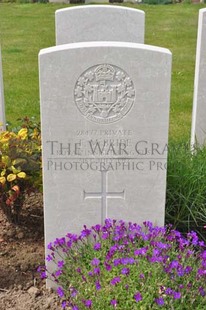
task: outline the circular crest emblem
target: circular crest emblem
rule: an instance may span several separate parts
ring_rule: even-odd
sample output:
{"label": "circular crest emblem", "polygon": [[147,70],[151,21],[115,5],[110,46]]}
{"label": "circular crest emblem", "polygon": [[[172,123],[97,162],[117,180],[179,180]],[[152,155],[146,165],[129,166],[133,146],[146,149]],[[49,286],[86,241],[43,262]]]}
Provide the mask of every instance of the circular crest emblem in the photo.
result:
{"label": "circular crest emblem", "polygon": [[115,122],[121,119],[129,112],[133,105],[135,97],[135,92],[133,83],[131,79],[125,71],[113,65],[107,64],[102,64],[91,67],[81,74],[76,83],[74,91],[74,96],[76,104],[83,116],[92,121],[98,123],[106,124]]}

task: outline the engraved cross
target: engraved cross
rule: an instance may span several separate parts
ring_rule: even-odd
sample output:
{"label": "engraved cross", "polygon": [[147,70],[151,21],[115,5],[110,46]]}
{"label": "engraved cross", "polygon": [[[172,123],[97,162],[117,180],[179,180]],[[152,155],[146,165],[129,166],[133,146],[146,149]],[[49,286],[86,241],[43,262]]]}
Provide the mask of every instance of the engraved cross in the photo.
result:
{"label": "engraved cross", "polygon": [[101,171],[101,192],[85,192],[84,190],[84,199],[92,199],[96,198],[101,199],[101,220],[103,225],[104,223],[104,221],[107,217],[107,199],[110,198],[114,198],[125,199],[125,193],[124,189],[122,192],[108,192],[107,189],[107,172],[109,171]]}

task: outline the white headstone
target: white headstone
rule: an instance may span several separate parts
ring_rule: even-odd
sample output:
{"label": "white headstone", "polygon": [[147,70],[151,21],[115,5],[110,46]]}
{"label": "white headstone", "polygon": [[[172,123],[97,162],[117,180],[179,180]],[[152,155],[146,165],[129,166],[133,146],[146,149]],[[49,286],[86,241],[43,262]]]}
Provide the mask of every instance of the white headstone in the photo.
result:
{"label": "white headstone", "polygon": [[89,5],[85,6],[75,7],[57,10],[55,14],[56,32],[56,45],[80,42],[99,41],[116,41],[140,43],[144,43],[145,14],[143,11],[135,9],[117,6],[106,5]]}
{"label": "white headstone", "polygon": [[6,128],[5,112],[4,101],[4,95],[3,78],[2,62],[1,51],[1,47],[0,50],[0,132],[5,130]]}
{"label": "white headstone", "polygon": [[200,146],[206,144],[206,86],[205,88],[206,80],[206,9],[199,10],[198,34],[197,38],[196,59],[195,78],[194,87],[193,110],[192,125],[191,140],[192,148],[196,143]]}
{"label": "white headstone", "polygon": [[70,0],[49,0],[50,3],[62,3],[69,4],[70,2]]}
{"label": "white headstone", "polygon": [[97,4],[100,3],[98,4],[107,3],[109,4],[110,3],[109,0],[85,0],[85,4],[89,4],[93,3]]}
{"label": "white headstone", "polygon": [[91,226],[95,224],[104,222],[104,218],[112,218],[141,223],[146,220],[150,220],[155,224],[163,225],[165,209],[166,173],[169,112],[171,68],[171,53],[166,49],[139,44],[114,42],[92,42],[63,45],[42,50],[39,55],[41,116],[43,147],[43,178],[45,221],[45,239],[46,245],[58,237],[64,236],[68,232],[79,233],[84,224]]}

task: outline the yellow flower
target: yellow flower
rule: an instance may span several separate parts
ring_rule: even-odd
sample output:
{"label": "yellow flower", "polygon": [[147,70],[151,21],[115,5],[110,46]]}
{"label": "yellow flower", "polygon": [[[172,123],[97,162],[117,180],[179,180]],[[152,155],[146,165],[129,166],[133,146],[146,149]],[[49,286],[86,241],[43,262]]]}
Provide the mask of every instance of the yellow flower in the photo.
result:
{"label": "yellow flower", "polygon": [[7,177],[7,181],[10,182],[14,181],[16,179],[16,175],[14,174],[9,174]]}
{"label": "yellow flower", "polygon": [[34,128],[33,133],[31,135],[32,139],[37,139],[39,135],[39,132],[37,128]]}
{"label": "yellow flower", "polygon": [[4,177],[0,177],[0,183],[4,185],[6,181],[6,178]]}
{"label": "yellow flower", "polygon": [[20,178],[25,178],[26,177],[26,173],[25,172],[21,172],[16,175]]}
{"label": "yellow flower", "polygon": [[18,136],[23,140],[25,140],[26,139],[28,135],[28,131],[27,128],[23,128],[18,132]]}
{"label": "yellow flower", "polygon": [[1,143],[5,143],[9,141],[9,139],[16,136],[15,133],[6,131],[4,133],[3,131],[1,135],[0,136],[0,141]]}
{"label": "yellow flower", "polygon": [[7,167],[10,166],[11,161],[9,157],[9,156],[6,155],[1,157],[3,158],[1,159],[2,163],[6,165]]}
{"label": "yellow flower", "polygon": [[12,173],[15,174],[19,173],[21,170],[22,169],[17,169],[13,166],[10,166],[12,167],[8,170],[12,170]]}
{"label": "yellow flower", "polygon": [[1,173],[2,178],[4,175],[5,177],[6,172],[6,169],[3,169]]}

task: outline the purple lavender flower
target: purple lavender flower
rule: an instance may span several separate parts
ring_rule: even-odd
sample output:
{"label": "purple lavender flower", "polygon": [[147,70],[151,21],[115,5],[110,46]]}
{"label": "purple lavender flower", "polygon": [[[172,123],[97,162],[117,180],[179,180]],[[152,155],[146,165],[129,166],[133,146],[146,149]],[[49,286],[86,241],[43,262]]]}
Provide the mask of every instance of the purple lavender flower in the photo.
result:
{"label": "purple lavender flower", "polygon": [[156,304],[160,306],[164,305],[164,300],[161,296],[160,298],[156,298],[155,301]]}
{"label": "purple lavender flower", "polygon": [[71,297],[76,297],[76,296],[78,292],[75,288],[71,288],[70,291],[71,289]]}
{"label": "purple lavender flower", "polygon": [[190,266],[186,266],[184,270],[185,273],[188,274],[192,271],[193,268]]}
{"label": "purple lavender flower", "polygon": [[107,271],[111,271],[112,267],[111,265],[105,262],[104,265]]}
{"label": "purple lavender flower", "polygon": [[117,305],[117,301],[118,300],[114,299],[110,301],[110,304],[115,308]]}
{"label": "purple lavender flower", "polygon": [[138,293],[135,293],[134,298],[136,302],[138,302],[142,300],[142,296],[140,292],[136,292]]}
{"label": "purple lavender flower", "polygon": [[81,231],[81,237],[84,237],[82,238],[89,236],[91,234],[91,230],[86,228],[86,226],[84,226],[84,230]]}
{"label": "purple lavender flower", "polygon": [[111,228],[113,224],[115,224],[116,221],[113,222],[111,219],[105,219],[105,224],[106,228]]}
{"label": "purple lavender flower", "polygon": [[77,242],[79,238],[78,239],[78,235],[74,234],[71,234],[70,240],[71,238],[72,242],[76,242],[75,243]]}
{"label": "purple lavender flower", "polygon": [[99,280],[98,280],[95,282],[96,290],[100,290],[101,288],[101,286]]}
{"label": "purple lavender flower", "polygon": [[115,267],[116,266],[117,266],[121,264],[121,259],[117,258],[119,259],[115,259],[113,263]]}
{"label": "purple lavender flower", "polygon": [[122,274],[127,276],[128,274],[129,276],[130,270],[129,268],[128,268],[123,268],[121,271]]}
{"label": "purple lavender flower", "polygon": [[187,284],[187,288],[191,289],[190,288],[192,287],[192,283],[190,282]]}
{"label": "purple lavender flower", "polygon": [[160,242],[156,242],[156,246],[161,249],[169,249],[167,248],[171,247],[171,245],[164,243]]}
{"label": "purple lavender flower", "polygon": [[91,308],[92,306],[92,300],[84,300],[84,304],[87,308]]}
{"label": "purple lavender flower", "polygon": [[134,251],[134,255],[137,256],[142,256],[146,255],[148,248],[149,247],[142,247],[144,248],[137,249]]}
{"label": "purple lavender flower", "polygon": [[91,261],[91,265],[96,266],[98,266],[100,264],[100,260],[96,258],[95,258]]}
{"label": "purple lavender flower", "polygon": [[52,243],[51,242],[47,245],[47,249],[52,250],[53,252],[54,249]]}
{"label": "purple lavender flower", "polygon": [[164,293],[167,295],[172,295],[173,294],[173,290],[169,287],[165,289]]}
{"label": "purple lavender flower", "polygon": [[189,249],[190,250],[187,250],[186,258],[187,257],[188,258],[195,253],[193,252],[195,251],[193,251]]}
{"label": "purple lavender flower", "polygon": [[99,251],[101,248],[101,243],[96,243],[94,246],[94,250]]}
{"label": "purple lavender flower", "polygon": [[199,241],[199,243],[198,243],[200,247],[205,247],[205,245],[204,241]]}
{"label": "purple lavender flower", "polygon": [[64,300],[61,304],[61,306],[64,310],[66,308],[67,304],[66,300],[65,302]]}
{"label": "purple lavender flower", "polygon": [[46,279],[47,277],[46,272],[44,270],[42,273],[41,271],[40,277],[41,275],[41,279]]}
{"label": "purple lavender flower", "polygon": [[144,279],[145,277],[143,273],[142,272],[139,276],[140,279]]}
{"label": "purple lavender flower", "polygon": [[45,266],[38,266],[37,268],[37,272],[40,272],[45,271]]}
{"label": "purple lavender flower", "polygon": [[60,246],[65,244],[65,238],[56,238],[55,242],[54,240],[54,245],[56,246]]}
{"label": "purple lavender flower", "polygon": [[55,276],[58,277],[64,272],[62,270],[58,270],[55,272]]}
{"label": "purple lavender flower", "polygon": [[62,288],[60,287],[57,288],[57,293],[61,299],[64,295],[64,292]]}
{"label": "purple lavender flower", "polygon": [[104,240],[109,238],[109,234],[110,233],[106,232],[102,234],[102,239],[104,239]]}
{"label": "purple lavender flower", "polygon": [[179,262],[177,260],[173,260],[170,265],[171,268],[177,268],[179,266]]}
{"label": "purple lavender flower", "polygon": [[64,264],[65,264],[63,260],[62,261],[58,261],[57,267],[58,266],[59,268],[63,268]]}
{"label": "purple lavender flower", "polygon": [[199,289],[198,289],[200,294],[202,297],[206,296],[206,292],[204,288],[203,287],[199,287]]}
{"label": "purple lavender flower", "polygon": [[100,275],[100,269],[101,268],[97,267],[95,269],[94,267],[93,273],[96,275]]}
{"label": "purple lavender flower", "polygon": [[[84,288],[80,287],[81,290],[88,287],[88,294],[91,284],[96,291],[96,297],[100,294],[97,291],[101,290],[102,279],[100,276],[100,271],[102,276],[111,274],[110,285],[123,290],[129,298],[133,297],[133,302],[139,302],[143,299],[141,293],[133,291],[132,295],[129,293],[133,286],[126,284],[130,274],[134,269],[137,282],[139,280],[140,284],[148,285],[147,281],[141,279],[147,278],[156,276],[153,272],[154,266],[150,264],[151,273],[146,267],[151,263],[156,263],[158,270],[168,273],[167,278],[167,282],[160,281],[164,285],[160,287],[159,295],[151,297],[159,307],[166,305],[166,300],[173,299],[173,302],[182,298],[183,292],[192,288],[197,299],[206,296],[206,291],[203,284],[206,277],[206,248],[204,243],[199,241],[196,233],[192,232],[187,235],[187,239],[183,238],[180,233],[168,227],[153,227],[152,222],[145,222],[146,229],[136,224],[125,224],[122,220],[115,224],[115,221],[107,219],[104,226],[98,225],[94,226],[89,230],[85,225],[80,235],[67,234],[67,239],[64,238],[56,239],[54,243],[50,243],[48,247],[52,252],[45,258],[48,262],[52,261],[56,262],[55,256],[58,251],[64,251],[68,258],[68,271],[76,270],[79,274],[75,274],[81,280],[85,281]],[[73,297],[77,296],[77,290],[71,290],[71,286],[66,288],[66,279],[57,277],[63,273],[64,259],[57,262],[58,269],[52,275],[54,281],[59,282],[58,295],[62,298],[67,289],[70,294],[69,300],[63,297],[62,308],[68,307],[74,310],[80,309],[75,304]],[[92,250],[96,257],[90,260],[90,269],[88,269],[88,259],[91,253],[85,256],[85,268],[81,270],[78,264],[81,258],[81,254],[80,245],[85,247],[85,252],[91,239],[94,241],[92,247],[88,246],[88,250]],[[93,298],[89,295],[85,295],[80,290],[78,298],[83,302],[85,308],[92,308],[92,300],[88,299],[84,300],[80,299],[82,295],[86,298]],[[109,300],[112,308],[118,308],[117,301],[113,295]],[[44,278],[46,277],[46,270],[42,266],[39,270]],[[197,246],[202,246],[202,253],[196,252]],[[70,263],[72,259],[75,261],[74,267]],[[138,265],[138,270],[134,268],[133,264]],[[139,277],[137,273],[146,271],[145,275],[142,272]],[[199,286],[192,286],[193,281]],[[172,288],[166,286],[169,282]],[[100,254],[99,250],[102,250],[101,259]],[[196,279],[191,278],[196,274]],[[105,270],[112,271],[110,274]],[[109,239],[105,243],[104,239]],[[101,265],[105,268],[100,269]],[[188,273],[190,276],[188,280]]]}
{"label": "purple lavender flower", "polygon": [[114,277],[110,282],[111,285],[115,285],[121,282],[121,281],[120,277]]}
{"label": "purple lavender flower", "polygon": [[161,262],[163,261],[163,257],[161,256],[151,256],[153,257],[149,257],[148,260],[149,261],[152,263]]}
{"label": "purple lavender flower", "polygon": [[98,231],[99,233],[101,229],[101,225],[97,224],[98,225],[92,226],[92,228],[93,230],[98,233]]}
{"label": "purple lavender flower", "polygon": [[133,264],[135,263],[135,259],[131,257],[127,258],[123,258],[121,259],[121,263],[122,265]]}
{"label": "purple lavender flower", "polygon": [[53,259],[51,255],[48,255],[46,258],[46,259],[48,262],[52,260]]}
{"label": "purple lavender flower", "polygon": [[174,299],[180,299],[181,297],[181,293],[179,292],[173,292],[173,295]]}
{"label": "purple lavender flower", "polygon": [[202,277],[205,276],[206,276],[206,269],[204,268],[199,268],[198,271],[198,276]]}
{"label": "purple lavender flower", "polygon": [[152,222],[148,221],[144,221],[143,224],[143,225],[151,230],[153,227],[153,226]]}
{"label": "purple lavender flower", "polygon": [[196,232],[192,231],[191,232],[187,234],[187,238],[190,239],[191,239],[191,241],[192,245],[196,246],[198,243],[198,237]]}
{"label": "purple lavender flower", "polygon": [[69,240],[66,244],[67,248],[70,249],[71,248],[73,243],[72,240]]}
{"label": "purple lavender flower", "polygon": [[204,260],[206,260],[206,251],[203,251],[201,255],[201,258]]}
{"label": "purple lavender flower", "polygon": [[185,272],[183,267],[181,266],[179,267],[178,267],[177,271],[177,275],[180,277],[184,276]]}

